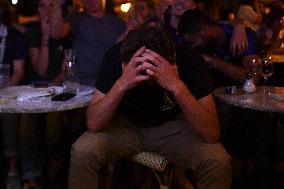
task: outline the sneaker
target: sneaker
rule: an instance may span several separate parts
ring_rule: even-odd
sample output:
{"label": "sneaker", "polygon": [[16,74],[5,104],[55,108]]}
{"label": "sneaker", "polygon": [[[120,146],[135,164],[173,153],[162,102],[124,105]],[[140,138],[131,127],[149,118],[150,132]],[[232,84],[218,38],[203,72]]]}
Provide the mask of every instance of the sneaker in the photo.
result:
{"label": "sneaker", "polygon": [[6,189],[21,189],[22,185],[21,187],[21,180],[20,176],[16,173],[12,172],[8,172],[8,174],[6,182]]}

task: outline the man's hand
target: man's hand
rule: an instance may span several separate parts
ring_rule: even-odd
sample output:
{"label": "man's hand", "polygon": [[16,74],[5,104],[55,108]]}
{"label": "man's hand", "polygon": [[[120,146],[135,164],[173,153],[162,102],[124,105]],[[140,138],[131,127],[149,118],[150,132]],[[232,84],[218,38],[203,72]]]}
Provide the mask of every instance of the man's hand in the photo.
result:
{"label": "man's hand", "polygon": [[248,47],[248,42],[245,30],[245,28],[244,24],[236,24],[233,31],[231,40],[230,45],[230,49],[233,56],[239,56],[243,54],[244,52]]}
{"label": "man's hand", "polygon": [[167,90],[172,92],[176,89],[177,85],[177,84],[182,81],[179,79],[178,72],[176,64],[171,64],[165,59],[155,52],[149,49],[146,49],[142,56],[143,57],[148,60],[142,64],[147,68],[146,71],[147,75],[151,76],[157,83]]}
{"label": "man's hand", "polygon": [[145,47],[141,47],[132,57],[128,64],[124,64],[123,71],[122,75],[118,81],[118,82],[122,88],[123,87],[126,90],[132,89],[134,87],[139,83],[146,80],[150,79],[150,77],[151,76],[142,74],[142,72],[146,70],[146,68],[144,64],[142,63],[146,61],[146,59],[145,58],[140,55],[142,55],[146,48]]}
{"label": "man's hand", "polygon": [[160,23],[160,24],[164,24],[164,14],[166,10],[167,10],[171,3],[171,1],[169,0],[160,0],[159,4],[157,5],[155,9],[156,9],[156,14]]}

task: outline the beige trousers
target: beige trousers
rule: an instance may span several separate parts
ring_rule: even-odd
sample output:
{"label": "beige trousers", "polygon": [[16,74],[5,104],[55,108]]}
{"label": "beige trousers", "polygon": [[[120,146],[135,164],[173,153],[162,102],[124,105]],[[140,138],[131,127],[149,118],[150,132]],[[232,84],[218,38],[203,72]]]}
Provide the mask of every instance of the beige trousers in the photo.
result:
{"label": "beige trousers", "polygon": [[229,189],[231,182],[231,168],[230,157],[224,148],[220,143],[212,144],[204,143],[193,131],[185,119],[179,118],[165,123],[157,127],[147,128],[138,127],[124,119],[120,118],[115,118],[108,127],[101,131],[94,134],[87,131],[83,134],[80,137],[73,145],[71,153],[71,157],[69,177],[69,189],[98,189],[98,176],[100,167],[105,163],[111,163],[120,158],[127,158],[143,150],[148,151],[152,151],[164,156],[171,162],[185,170],[192,170],[197,178],[197,189]]}

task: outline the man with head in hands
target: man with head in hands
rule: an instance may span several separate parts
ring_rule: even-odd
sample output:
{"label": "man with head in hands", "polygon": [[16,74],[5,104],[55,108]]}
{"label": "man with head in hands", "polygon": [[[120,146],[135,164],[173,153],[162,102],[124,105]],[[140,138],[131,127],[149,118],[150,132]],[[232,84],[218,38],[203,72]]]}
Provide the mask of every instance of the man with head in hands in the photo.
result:
{"label": "man with head in hands", "polygon": [[141,151],[152,151],[164,156],[171,162],[185,170],[192,170],[197,178],[197,189],[230,189],[231,173],[230,157],[218,141],[220,133],[219,128],[219,122],[214,102],[211,95],[210,79],[206,65],[202,61],[203,59],[184,49],[176,51],[175,46],[170,36],[163,29],[149,26],[139,26],[130,31],[120,45],[116,45],[107,52],[101,65],[96,82],[96,91],[88,108],[87,115],[88,130],[74,143],[72,148],[69,178],[69,189],[93,189],[98,187],[98,178],[100,167],[105,163],[111,163],[120,158],[129,158]]}

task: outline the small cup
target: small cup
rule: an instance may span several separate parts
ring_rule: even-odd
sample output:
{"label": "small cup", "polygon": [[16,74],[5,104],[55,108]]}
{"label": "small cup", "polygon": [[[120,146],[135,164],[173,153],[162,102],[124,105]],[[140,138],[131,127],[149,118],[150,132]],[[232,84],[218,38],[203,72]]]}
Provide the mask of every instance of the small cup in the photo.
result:
{"label": "small cup", "polygon": [[225,87],[225,90],[226,94],[235,95],[237,94],[237,87],[235,86],[229,86]]}
{"label": "small cup", "polygon": [[0,88],[4,88],[9,86],[10,74],[10,65],[8,64],[0,64]]}

